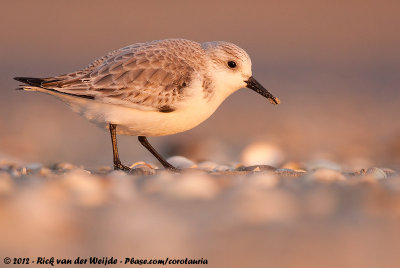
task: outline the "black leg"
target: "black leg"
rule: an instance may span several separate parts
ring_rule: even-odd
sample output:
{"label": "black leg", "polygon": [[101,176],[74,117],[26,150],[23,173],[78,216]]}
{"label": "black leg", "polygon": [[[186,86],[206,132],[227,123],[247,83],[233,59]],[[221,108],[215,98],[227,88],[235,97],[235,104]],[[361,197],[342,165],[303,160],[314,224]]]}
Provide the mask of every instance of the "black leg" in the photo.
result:
{"label": "black leg", "polygon": [[179,170],[166,161],[150,144],[145,136],[138,136],[138,139],[142,145],[152,153],[159,161],[164,167],[170,170],[177,171]]}
{"label": "black leg", "polygon": [[109,127],[109,128],[111,136],[113,152],[113,156],[114,170],[119,170],[130,171],[132,170],[128,167],[122,164],[119,158],[118,150],[117,146],[116,131],[117,125],[115,124],[111,124],[110,122]]}

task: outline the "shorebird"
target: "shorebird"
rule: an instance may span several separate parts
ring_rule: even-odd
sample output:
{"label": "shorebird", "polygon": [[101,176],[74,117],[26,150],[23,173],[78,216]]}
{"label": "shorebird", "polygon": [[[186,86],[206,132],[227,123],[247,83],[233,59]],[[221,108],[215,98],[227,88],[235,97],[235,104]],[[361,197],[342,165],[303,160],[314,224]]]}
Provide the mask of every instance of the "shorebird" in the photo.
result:
{"label": "shorebird", "polygon": [[221,41],[201,43],[183,39],[166,39],[134,44],[115,50],[96,60],[85,68],[78,71],[58,76],[45,78],[17,77],[13,78],[25,84],[18,88],[28,91],[36,91],[54,95],[66,103],[75,111],[94,123],[110,131],[112,144],[114,169],[132,171],[129,167],[122,164],[119,157],[116,134],[137,136],[140,143],[154,155],[166,169],[177,170],[160,155],[149,143],[146,136],[160,136],[174,134],[191,129],[210,117],[223,101],[230,95],[241,88],[247,87],[265,97],[273,104],[280,104],[279,99],[275,97],[252,76],[251,59],[245,51],[232,43]]}

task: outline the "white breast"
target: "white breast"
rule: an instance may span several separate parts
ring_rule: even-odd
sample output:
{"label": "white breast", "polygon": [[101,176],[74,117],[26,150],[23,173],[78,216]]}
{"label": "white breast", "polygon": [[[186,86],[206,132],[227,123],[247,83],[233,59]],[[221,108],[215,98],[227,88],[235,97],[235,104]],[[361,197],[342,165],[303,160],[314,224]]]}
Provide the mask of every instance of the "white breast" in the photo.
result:
{"label": "white breast", "polygon": [[215,94],[212,99],[205,99],[201,88],[195,87],[200,85],[194,85],[194,87],[187,89],[192,92],[184,102],[180,103],[175,111],[167,113],[156,111],[145,111],[114,104],[106,104],[98,102],[94,100],[79,98],[71,96],[58,94],[51,94],[60,98],[70,106],[73,110],[86,118],[90,121],[103,128],[107,128],[109,123],[118,124],[117,133],[120,134],[138,136],[160,136],[174,134],[188,130],[198,125],[212,115],[224,99]]}

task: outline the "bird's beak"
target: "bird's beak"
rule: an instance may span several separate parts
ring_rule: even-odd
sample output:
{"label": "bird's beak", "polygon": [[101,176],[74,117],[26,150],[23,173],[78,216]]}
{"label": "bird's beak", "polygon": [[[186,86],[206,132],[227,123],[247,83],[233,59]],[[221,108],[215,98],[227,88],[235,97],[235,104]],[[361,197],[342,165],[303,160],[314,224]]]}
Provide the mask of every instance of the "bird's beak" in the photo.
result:
{"label": "bird's beak", "polygon": [[247,84],[247,88],[254,90],[254,91],[263,96],[267,98],[271,104],[279,104],[280,102],[280,100],[272,95],[269,91],[262,86],[258,81],[251,76],[245,83]]}

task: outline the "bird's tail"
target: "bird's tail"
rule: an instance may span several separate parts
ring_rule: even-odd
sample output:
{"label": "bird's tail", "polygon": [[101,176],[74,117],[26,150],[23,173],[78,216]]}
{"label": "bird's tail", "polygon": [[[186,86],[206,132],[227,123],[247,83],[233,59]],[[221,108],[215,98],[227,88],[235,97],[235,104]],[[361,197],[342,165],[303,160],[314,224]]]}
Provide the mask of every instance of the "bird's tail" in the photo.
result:
{"label": "bird's tail", "polygon": [[45,82],[46,80],[41,78],[25,77],[14,77],[14,79],[25,84],[23,85],[21,85],[16,89],[20,90],[35,91],[35,88],[41,88],[44,81]]}
{"label": "bird's tail", "polygon": [[94,99],[94,96],[90,95],[82,94],[77,94],[69,92],[66,92],[62,90],[61,91],[59,87],[54,87],[60,80],[61,79],[51,78],[53,77],[45,78],[22,77],[14,77],[14,79],[20,82],[24,83],[24,85],[20,85],[17,89],[21,90],[30,91],[36,91],[49,94],[56,95],[66,95],[83,98],[90,99]]}

